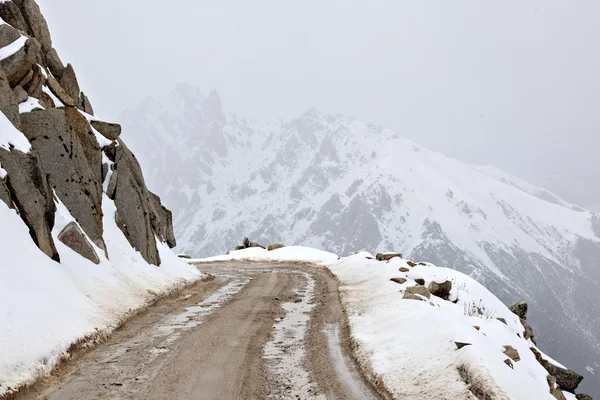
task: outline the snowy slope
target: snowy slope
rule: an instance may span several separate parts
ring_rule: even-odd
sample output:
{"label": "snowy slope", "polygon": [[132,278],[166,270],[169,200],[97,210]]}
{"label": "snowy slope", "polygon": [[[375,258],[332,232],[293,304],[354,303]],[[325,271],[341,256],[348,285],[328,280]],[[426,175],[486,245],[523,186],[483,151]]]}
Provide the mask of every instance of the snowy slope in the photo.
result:
{"label": "snowy slope", "polygon": [[587,376],[584,386],[599,380],[592,375],[600,373],[600,315],[594,306],[600,302],[600,217],[566,202],[549,193],[493,168],[469,165],[428,150],[387,129],[343,116],[323,114],[314,109],[291,121],[253,122],[223,111],[217,92],[206,95],[184,84],[163,99],[150,99],[123,115],[122,122],[127,129],[129,142],[143,164],[149,185],[173,211],[180,251],[198,256],[221,254],[233,248],[245,236],[264,244],[278,242],[307,245],[344,255],[357,251],[399,250],[413,260],[424,260],[462,271],[486,286],[507,304],[527,299],[532,305],[531,322],[538,332],[541,348]]}
{"label": "snowy slope", "polygon": [[64,356],[70,345],[85,337],[94,338],[110,333],[128,314],[154,299],[156,295],[172,290],[186,283],[200,278],[200,272],[178,259],[164,243],[158,241],[162,263],[160,268],[148,265],[139,253],[133,249],[114,221],[115,205],[105,195],[103,201],[105,240],[111,259],[106,259],[100,249],[96,249],[101,261],[97,266],[73,251],[58,240],[58,235],[67,224],[74,220],[62,203],[57,203],[56,223],[52,233],[61,256],[60,265],[47,257],[32,241],[27,228],[15,211],[0,202],[0,257],[0,324],[3,328],[0,343],[0,395],[27,383],[51,371],[57,361]]}

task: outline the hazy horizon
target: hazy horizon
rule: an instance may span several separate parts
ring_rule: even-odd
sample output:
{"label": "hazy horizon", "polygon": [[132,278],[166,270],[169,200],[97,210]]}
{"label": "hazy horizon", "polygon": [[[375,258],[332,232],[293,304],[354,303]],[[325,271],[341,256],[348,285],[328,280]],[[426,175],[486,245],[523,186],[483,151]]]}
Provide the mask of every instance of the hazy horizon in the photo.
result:
{"label": "hazy horizon", "polygon": [[312,106],[329,113],[340,113],[382,125],[426,147],[470,163],[494,165],[583,206],[600,204],[600,160],[595,154],[600,138],[596,131],[600,121],[596,108],[600,101],[599,57],[593,51],[600,43],[600,36],[595,28],[600,11],[600,4],[588,1],[568,5],[557,1],[506,2],[499,4],[456,2],[451,3],[373,2],[366,4],[335,1],[324,4],[314,1],[290,4],[261,1],[250,3],[232,0],[214,3],[183,1],[179,7],[158,6],[158,2],[134,0],[126,3],[109,0],[100,3],[39,0],[53,33],[54,44],[65,62],[74,64],[81,84],[99,115],[116,120],[124,109],[134,107],[156,91],[168,91],[178,82],[185,81],[207,92],[217,88],[226,109],[248,118],[293,118]]}

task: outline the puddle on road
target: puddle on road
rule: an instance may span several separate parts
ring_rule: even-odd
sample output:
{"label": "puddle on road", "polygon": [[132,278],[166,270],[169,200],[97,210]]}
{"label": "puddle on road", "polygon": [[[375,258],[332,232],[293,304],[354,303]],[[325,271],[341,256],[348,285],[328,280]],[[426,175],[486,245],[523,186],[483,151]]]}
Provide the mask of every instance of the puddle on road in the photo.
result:
{"label": "puddle on road", "polygon": [[304,365],[306,353],[305,340],[308,327],[309,315],[315,305],[311,304],[315,286],[315,280],[308,274],[301,274],[305,281],[304,287],[295,289],[294,292],[299,300],[282,304],[286,314],[274,324],[273,338],[264,346],[264,358],[269,361],[268,366],[270,372],[276,382],[276,393],[271,393],[269,398],[276,399],[288,398],[293,399],[326,399],[321,395],[317,395],[316,383],[312,379]]}

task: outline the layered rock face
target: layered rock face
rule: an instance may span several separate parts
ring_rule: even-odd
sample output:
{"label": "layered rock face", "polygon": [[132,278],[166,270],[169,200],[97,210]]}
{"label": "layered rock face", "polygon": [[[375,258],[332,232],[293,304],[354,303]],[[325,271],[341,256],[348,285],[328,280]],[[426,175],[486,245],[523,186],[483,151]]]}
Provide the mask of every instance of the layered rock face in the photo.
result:
{"label": "layered rock face", "polygon": [[0,142],[0,165],[4,173],[0,175],[0,200],[17,211],[29,229],[33,240],[43,252],[56,261],[61,261],[52,233],[57,201],[62,202],[76,221],[64,229],[58,236],[59,240],[84,257],[96,263],[100,262],[96,250],[109,258],[104,240],[102,203],[105,186],[117,209],[115,220],[132,246],[151,264],[161,265],[156,240],[167,242],[171,248],[176,244],[173,232],[171,213],[161,203],[160,198],[149,191],[146,187],[139,163],[120,137],[121,125],[96,119],[90,100],[81,90],[74,68],[69,64],[65,66],[53,46],[48,26],[34,0],[0,1],[0,111],[28,139],[31,149],[27,152],[9,143]]}

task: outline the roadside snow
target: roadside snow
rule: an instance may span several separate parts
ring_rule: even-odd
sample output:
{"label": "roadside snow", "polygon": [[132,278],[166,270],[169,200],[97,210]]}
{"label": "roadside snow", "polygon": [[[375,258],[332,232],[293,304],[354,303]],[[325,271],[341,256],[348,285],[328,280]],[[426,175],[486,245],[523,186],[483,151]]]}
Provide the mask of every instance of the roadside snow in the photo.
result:
{"label": "roadside snow", "polygon": [[142,307],[157,295],[173,289],[182,284],[199,279],[202,275],[194,268],[181,261],[164,243],[158,243],[162,263],[160,267],[150,266],[143,259],[140,253],[134,250],[114,222],[115,205],[109,198],[104,195],[103,202],[105,240],[110,260],[105,257],[103,251],[95,247],[101,262],[96,265],[83,258],[59,241],[57,237],[63,227],[74,220],[62,203],[57,204],[56,224],[52,234],[61,257],[61,264],[56,263],[43,254],[32,241],[27,228],[15,211],[0,202],[0,255],[0,323],[3,331],[0,340],[0,395],[49,372],[71,344],[85,337],[110,333],[130,312]]}
{"label": "roadside snow", "polygon": [[[372,373],[395,398],[475,399],[469,388],[469,384],[478,386],[489,393],[494,393],[497,399],[553,399],[546,380],[547,372],[536,360],[530,348],[534,346],[532,342],[524,339],[524,329],[519,320],[504,304],[483,286],[471,278],[457,271],[428,264],[411,267],[404,259],[394,258],[388,262],[375,261],[370,253],[360,253],[344,258],[318,250],[302,247],[291,247],[270,251],[254,248],[232,252],[228,255],[188,261],[201,262],[232,260],[273,261],[303,261],[320,263],[339,278],[341,299],[348,316],[351,334],[356,346],[354,355],[360,364]],[[428,301],[402,299],[405,288],[416,285],[415,279],[423,279],[426,287],[432,282],[442,283],[448,280],[452,282],[452,290],[448,301],[432,295]],[[503,362],[508,359],[504,346],[512,346],[518,351],[521,361],[512,361],[513,369]],[[406,278],[405,284],[394,283],[390,278]],[[471,344],[459,350],[454,342],[463,342]],[[467,372],[469,383],[461,375],[460,370]],[[400,272],[399,268],[407,268],[409,272]],[[505,324],[496,318],[504,318]]]}
{"label": "roadside snow", "polygon": [[258,247],[235,251],[231,251],[230,254],[200,259],[192,259],[186,261],[195,263],[204,262],[227,261],[238,260],[261,261],[301,261],[317,263],[328,262],[332,262],[339,259],[337,255],[321,250],[299,246],[289,246],[270,251]]}

